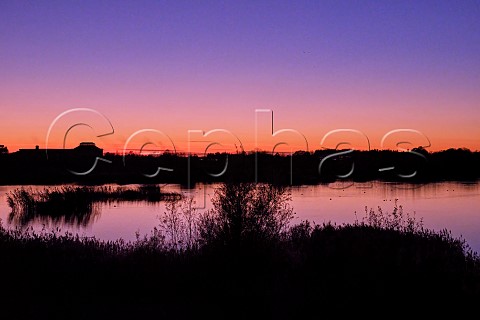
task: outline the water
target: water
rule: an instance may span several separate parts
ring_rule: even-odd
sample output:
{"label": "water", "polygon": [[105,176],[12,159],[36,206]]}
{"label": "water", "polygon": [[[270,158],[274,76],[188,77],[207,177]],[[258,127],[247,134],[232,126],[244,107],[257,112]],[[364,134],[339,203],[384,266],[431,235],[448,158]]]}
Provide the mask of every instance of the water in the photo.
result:
{"label": "water", "polygon": [[[296,213],[293,224],[307,219],[316,223],[330,222],[338,224],[354,222],[356,219],[361,220],[365,215],[365,207],[375,209],[379,206],[385,211],[392,212],[396,198],[405,212],[415,216],[418,220],[422,218],[425,227],[437,230],[449,229],[456,238],[462,236],[475,251],[480,252],[480,183],[443,182],[420,185],[398,184],[378,182],[319,185],[295,187],[291,189],[293,207]],[[136,239],[136,233],[147,236],[159,222],[159,217],[165,210],[164,203],[150,204],[143,202],[119,202],[110,204],[103,204],[88,220],[86,225],[36,219],[28,224],[37,230],[57,228],[87,236],[93,236],[105,240],[115,240],[121,238],[128,241]],[[166,185],[164,190],[181,192],[194,197],[200,212],[211,207],[209,199],[213,196],[215,185],[198,185],[195,189],[185,190],[176,185]],[[6,201],[6,193],[19,186],[0,186],[0,217],[5,227],[15,227],[18,223],[9,220],[10,209]]]}

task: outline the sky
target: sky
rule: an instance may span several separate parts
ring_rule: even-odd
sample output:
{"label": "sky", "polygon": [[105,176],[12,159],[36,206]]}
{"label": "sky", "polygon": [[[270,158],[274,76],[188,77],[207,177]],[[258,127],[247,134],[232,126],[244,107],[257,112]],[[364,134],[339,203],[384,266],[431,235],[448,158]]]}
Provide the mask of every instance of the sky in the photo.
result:
{"label": "sky", "polygon": [[347,146],[358,149],[390,149],[423,146],[431,151],[463,147],[480,151],[480,1],[18,1],[0,0],[0,142],[13,151],[38,145],[42,148],[74,147],[81,141],[92,141],[107,151],[137,150],[173,150],[180,152],[251,150],[310,150]]}

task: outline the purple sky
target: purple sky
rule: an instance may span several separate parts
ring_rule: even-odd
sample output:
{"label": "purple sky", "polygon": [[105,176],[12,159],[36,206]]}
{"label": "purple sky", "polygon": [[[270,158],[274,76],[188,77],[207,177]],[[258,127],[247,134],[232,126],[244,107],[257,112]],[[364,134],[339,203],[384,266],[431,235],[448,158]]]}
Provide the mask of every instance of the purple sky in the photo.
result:
{"label": "purple sky", "polygon": [[468,1],[223,1],[0,1],[0,10],[0,144],[6,144],[12,150],[45,144],[45,137],[51,121],[68,108],[92,108],[107,116],[115,127],[115,134],[95,142],[107,149],[121,149],[129,136],[137,130],[151,128],[163,131],[171,137],[179,150],[186,150],[189,129],[207,130],[222,128],[235,133],[247,149],[254,149],[254,109],[272,109],[275,113],[275,129],[291,128],[300,131],[308,140],[310,149],[319,149],[321,138],[331,130],[345,128],[360,130],[370,138],[373,147],[379,147],[382,136],[390,130],[408,128],[420,131],[432,141],[431,151],[455,146],[480,150],[480,1]]}

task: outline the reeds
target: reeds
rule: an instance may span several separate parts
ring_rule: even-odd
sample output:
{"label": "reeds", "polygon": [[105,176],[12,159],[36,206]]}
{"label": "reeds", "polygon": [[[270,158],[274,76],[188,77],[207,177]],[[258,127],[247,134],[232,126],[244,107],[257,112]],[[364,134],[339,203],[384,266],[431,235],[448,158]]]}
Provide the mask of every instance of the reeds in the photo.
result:
{"label": "reeds", "polygon": [[91,220],[91,218],[99,214],[101,203],[110,203],[122,201],[145,201],[151,203],[168,200],[177,200],[181,199],[181,195],[177,193],[166,192],[162,192],[159,186],[155,185],[142,185],[137,187],[92,186],[65,186],[49,188],[44,188],[40,190],[35,190],[32,188],[19,188],[7,193],[7,203],[11,209],[10,220],[14,220],[21,224],[25,224],[36,218],[49,218],[56,221],[61,220],[70,224],[87,225]]}

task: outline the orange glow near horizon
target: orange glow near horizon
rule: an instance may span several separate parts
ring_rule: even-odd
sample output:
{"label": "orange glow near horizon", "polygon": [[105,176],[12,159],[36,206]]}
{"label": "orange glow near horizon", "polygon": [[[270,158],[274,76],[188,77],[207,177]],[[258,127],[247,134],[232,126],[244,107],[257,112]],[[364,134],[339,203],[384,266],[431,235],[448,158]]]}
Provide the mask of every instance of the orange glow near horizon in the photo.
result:
{"label": "orange glow near horizon", "polygon": [[[337,127],[332,124],[318,127],[318,130],[308,117],[302,118],[288,113],[274,112],[274,131],[286,129],[300,133],[284,132],[272,137],[272,129],[267,114],[258,124],[258,149],[269,152],[278,144],[276,151],[287,152],[307,149],[301,134],[307,140],[309,152],[324,148],[351,148],[360,150],[375,149],[384,149],[397,150],[396,143],[400,141],[407,141],[411,143],[402,145],[407,149],[424,145],[429,152],[439,151],[451,148],[466,148],[477,152],[480,148],[480,129],[461,127],[437,127],[433,123],[428,126],[410,127],[403,126],[383,125],[376,128],[365,119],[358,119],[358,126],[351,120],[345,122],[351,126],[342,125],[340,120]],[[238,114],[230,119],[223,115],[215,124],[215,119],[202,118],[192,113],[192,119],[186,119],[183,123],[178,119],[172,122],[163,120],[156,127],[152,118],[139,115],[138,119],[128,120],[116,113],[115,121],[110,120],[115,133],[101,137],[96,137],[107,129],[92,119],[69,119],[70,123],[59,124],[50,137],[48,148],[63,148],[64,135],[69,125],[78,122],[90,122],[90,127],[78,126],[71,130],[65,141],[65,148],[71,148],[83,141],[93,141],[106,152],[121,154],[129,137],[142,129],[150,129],[162,132],[164,136],[148,134],[137,135],[126,149],[139,150],[144,143],[150,143],[148,149],[161,151],[168,150],[186,154],[189,150],[189,130],[203,130],[204,134],[220,129],[230,132],[232,135],[217,132],[205,137],[199,132],[190,135],[190,151],[199,154],[203,153],[209,144],[216,143],[209,148],[208,152],[233,152],[244,150],[248,152],[256,150],[255,127],[255,110],[245,117],[240,122]],[[53,119],[39,116],[32,119],[19,118],[18,122],[11,119],[0,131],[0,144],[6,145],[11,153],[23,148],[34,148],[37,144],[42,148],[46,147],[46,137],[49,126]],[[381,141],[385,134],[396,129],[410,129],[419,131],[430,140],[430,147],[423,136],[405,132],[390,136],[382,146]],[[329,136],[330,131],[339,129],[353,129],[362,133],[365,137],[349,132],[338,132]],[[197,126],[194,119],[200,119]],[[146,124],[142,127],[142,117]]]}

